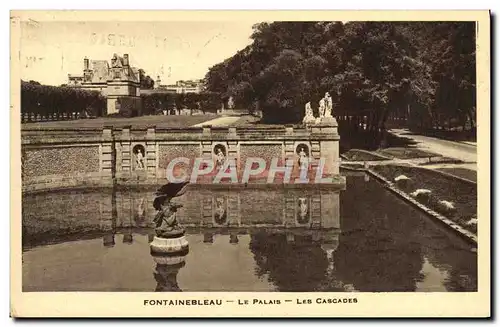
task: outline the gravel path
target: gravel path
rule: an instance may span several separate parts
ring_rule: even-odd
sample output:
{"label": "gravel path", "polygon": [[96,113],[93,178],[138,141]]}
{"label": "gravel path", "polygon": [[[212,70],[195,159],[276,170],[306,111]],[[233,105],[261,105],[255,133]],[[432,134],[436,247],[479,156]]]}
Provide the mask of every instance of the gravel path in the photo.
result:
{"label": "gravel path", "polygon": [[228,126],[234,123],[240,119],[242,117],[238,116],[224,116],[200,123],[191,126],[194,127],[200,127],[205,125],[218,126]]}
{"label": "gravel path", "polygon": [[[456,159],[461,160],[467,163],[477,163],[477,147],[471,143],[450,141],[437,138],[414,134],[405,129],[391,129],[389,132],[399,137],[408,138],[416,142],[416,147],[423,150],[437,153],[443,156]],[[473,170],[477,170],[476,166]]]}

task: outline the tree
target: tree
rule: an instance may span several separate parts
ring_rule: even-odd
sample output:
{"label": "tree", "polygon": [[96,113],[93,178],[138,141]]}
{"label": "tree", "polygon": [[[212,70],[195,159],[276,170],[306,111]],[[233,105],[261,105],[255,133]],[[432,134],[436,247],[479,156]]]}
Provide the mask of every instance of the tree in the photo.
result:
{"label": "tree", "polygon": [[460,120],[463,126],[468,122],[475,126],[475,24],[467,22],[350,22],[345,24],[338,22],[275,22],[254,24],[252,36],[253,42],[233,56],[210,68],[206,76],[206,90],[219,94],[223,100],[233,96],[237,105],[262,107],[265,121],[275,123],[298,122],[302,119],[304,103],[311,101],[314,107],[326,91],[333,94],[334,114],[349,116],[353,126],[359,126],[361,120],[367,119],[367,130],[372,133],[379,133],[384,130],[387,119],[391,116],[401,116],[415,120],[422,126],[450,126],[454,120]]}
{"label": "tree", "polygon": [[139,69],[140,85],[141,89],[153,89],[154,87],[154,81],[148,74],[147,76],[145,72],[143,69]]}

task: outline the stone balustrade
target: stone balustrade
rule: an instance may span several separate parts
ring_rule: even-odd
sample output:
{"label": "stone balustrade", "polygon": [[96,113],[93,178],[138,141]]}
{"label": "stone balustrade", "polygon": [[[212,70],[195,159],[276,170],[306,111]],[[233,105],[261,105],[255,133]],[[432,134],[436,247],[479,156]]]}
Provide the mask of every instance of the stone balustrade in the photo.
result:
{"label": "stone balustrade", "polygon": [[[190,159],[199,158],[216,160],[217,153],[222,152],[225,159],[234,159],[239,171],[243,168],[247,158],[263,158],[268,166],[274,158],[284,165],[285,160],[292,159],[296,171],[298,163],[300,149],[304,149],[313,162],[318,162],[321,157],[325,160],[323,176],[339,176],[339,136],[337,132],[337,125],[335,121],[329,124],[320,124],[309,127],[298,125],[277,126],[267,125],[228,127],[215,127],[208,125],[199,127],[167,128],[158,128],[151,126],[144,128],[134,128],[130,126],[115,128],[106,126],[100,129],[31,129],[27,126],[23,126],[22,135],[22,160],[23,190],[28,191],[69,186],[110,185],[114,182],[123,183],[140,183],[153,184],[167,182],[166,169],[171,160],[182,156]],[[344,183],[341,178],[334,183]]]}

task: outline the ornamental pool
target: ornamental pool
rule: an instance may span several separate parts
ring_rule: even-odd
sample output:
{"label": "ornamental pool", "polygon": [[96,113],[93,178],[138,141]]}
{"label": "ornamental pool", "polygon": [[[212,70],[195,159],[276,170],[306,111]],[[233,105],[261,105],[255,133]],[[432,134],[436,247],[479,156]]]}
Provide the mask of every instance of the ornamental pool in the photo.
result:
{"label": "ornamental pool", "polygon": [[[365,176],[348,176],[345,190],[312,189],[248,188],[234,189],[193,187],[176,200],[185,206],[179,210],[179,221],[185,228],[190,250],[178,264],[165,265],[156,262],[150,253],[149,244],[154,234],[152,219],[155,214],[152,204],[154,188],[79,189],[28,194],[23,195],[23,291],[127,291],[140,292],[163,291],[252,291],[411,292],[452,292],[477,290],[477,255],[474,247],[390,193],[378,182]],[[307,210],[300,210],[299,203],[307,203]]]}

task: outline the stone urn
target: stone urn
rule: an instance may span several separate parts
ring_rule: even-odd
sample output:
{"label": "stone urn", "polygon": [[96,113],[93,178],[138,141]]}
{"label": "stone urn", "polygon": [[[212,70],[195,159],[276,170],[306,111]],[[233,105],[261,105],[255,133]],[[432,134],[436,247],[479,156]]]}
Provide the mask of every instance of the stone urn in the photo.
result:
{"label": "stone urn", "polygon": [[181,253],[185,252],[189,250],[189,246],[188,242],[186,238],[184,229],[176,229],[169,232],[163,232],[159,234],[155,235],[150,245],[151,253],[154,254],[172,254]]}

